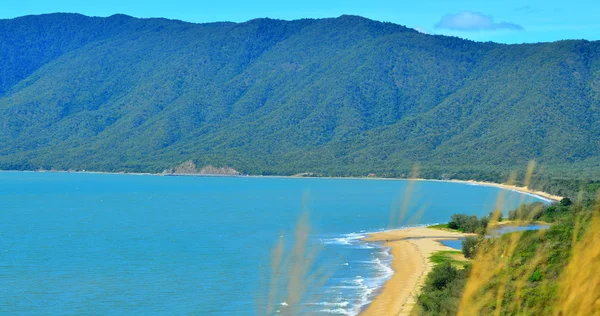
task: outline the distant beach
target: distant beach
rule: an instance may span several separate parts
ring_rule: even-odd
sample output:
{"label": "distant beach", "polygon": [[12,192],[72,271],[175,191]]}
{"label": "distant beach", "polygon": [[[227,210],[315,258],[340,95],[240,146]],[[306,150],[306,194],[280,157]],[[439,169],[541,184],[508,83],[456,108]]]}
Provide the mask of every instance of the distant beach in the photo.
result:
{"label": "distant beach", "polygon": [[349,179],[372,180],[407,181],[424,181],[441,182],[460,183],[468,185],[476,185],[496,187],[512,191],[523,193],[546,200],[548,202],[559,202],[564,197],[541,191],[532,190],[528,188],[500,183],[471,180],[464,180],[450,179],[446,180],[418,178],[414,179],[406,178],[361,177],[332,177],[314,176],[308,177],[296,175],[279,176],[277,175],[250,175],[242,174],[238,175],[220,174],[183,173],[155,173],[133,172],[116,172],[94,171],[42,170],[0,170],[3,172],[46,172],[69,173],[104,174],[116,174],[139,175],[162,176],[184,176],[207,177],[249,177],[256,178],[311,179],[317,178],[330,179]]}
{"label": "distant beach", "polygon": [[559,201],[564,197],[556,195],[553,195],[549,193],[541,191],[532,190],[526,187],[522,187],[514,185],[502,184],[490,182],[477,181],[473,180],[449,180],[449,182],[463,183],[466,184],[475,185],[492,186],[523,193],[543,198],[549,202],[555,201]]}
{"label": "distant beach", "polygon": [[384,285],[381,292],[361,315],[409,315],[415,303],[415,297],[422,285],[426,276],[431,270],[433,266],[429,259],[432,254],[441,250],[455,250],[438,242],[442,240],[458,239],[469,234],[466,234],[422,227],[409,228],[379,232],[370,234],[364,241],[371,242],[383,242],[385,247],[390,247],[393,258],[392,267],[395,273]]}

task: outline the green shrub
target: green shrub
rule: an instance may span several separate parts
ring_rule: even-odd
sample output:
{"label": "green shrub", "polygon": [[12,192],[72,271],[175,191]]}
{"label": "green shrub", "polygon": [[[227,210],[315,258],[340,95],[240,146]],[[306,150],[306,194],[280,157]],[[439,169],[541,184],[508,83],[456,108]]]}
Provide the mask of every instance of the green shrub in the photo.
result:
{"label": "green shrub", "polygon": [[432,271],[428,274],[423,288],[417,298],[417,306],[416,310],[418,315],[456,315],[460,302],[460,297],[467,279],[469,271],[470,270],[468,264],[464,269],[460,270],[454,267],[449,262],[445,262],[434,267]]}
{"label": "green shrub", "polygon": [[447,226],[449,227],[447,228],[454,229],[455,229],[455,230],[459,228],[458,224],[454,221],[450,221]]}
{"label": "green shrub", "polygon": [[562,200],[558,203],[563,206],[568,206],[572,205],[572,201],[568,198],[564,197],[566,198],[560,199]]}
{"label": "green shrub", "polygon": [[451,220],[448,224],[448,227],[454,229],[460,230],[462,232],[469,233],[473,233],[477,232],[480,227],[484,229],[487,227],[489,220],[486,216],[479,219],[475,216],[471,216],[463,214],[454,214],[451,216]]}
{"label": "green shrub", "polygon": [[441,289],[445,287],[455,278],[457,273],[457,269],[452,266],[449,262],[444,262],[434,267],[432,272],[431,277],[427,278],[426,283],[428,287],[436,289]]}
{"label": "green shrub", "polygon": [[477,251],[480,242],[480,238],[475,237],[471,236],[467,236],[462,242],[462,251],[465,257],[470,259],[474,257]]}
{"label": "green shrub", "polygon": [[536,270],[536,271],[532,273],[528,279],[531,282],[536,282],[541,281],[542,277],[542,273],[538,270]]}

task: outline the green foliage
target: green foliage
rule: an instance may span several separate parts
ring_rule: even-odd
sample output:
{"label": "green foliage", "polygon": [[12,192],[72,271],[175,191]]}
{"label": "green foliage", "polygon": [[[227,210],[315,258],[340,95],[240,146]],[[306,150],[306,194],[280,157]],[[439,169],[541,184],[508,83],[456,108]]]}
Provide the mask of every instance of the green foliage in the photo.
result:
{"label": "green foliage", "polygon": [[486,228],[489,221],[487,217],[478,218],[475,216],[471,216],[463,214],[454,214],[451,216],[451,220],[448,224],[449,228],[458,230],[465,233],[477,233]]}
{"label": "green foliage", "polygon": [[540,215],[540,220],[546,221],[549,222],[553,222],[561,219],[562,218],[571,216],[571,209],[570,207],[566,207],[559,204],[558,205],[554,205],[550,206],[543,210],[543,212],[541,216]]}
{"label": "green foliage", "polygon": [[523,204],[516,209],[509,211],[508,215],[508,219],[512,221],[536,221],[540,219],[544,214],[548,207],[544,203],[540,202],[534,202],[536,203]]}
{"label": "green foliage", "polygon": [[479,245],[482,240],[482,239],[477,237],[471,236],[467,236],[462,242],[462,252],[465,257],[466,258],[470,259],[474,258],[474,257],[477,252]]}
{"label": "green foliage", "polygon": [[428,226],[428,228],[439,229],[456,229],[454,228],[449,227],[449,223],[447,224],[440,224]]}
{"label": "green foliage", "polygon": [[426,282],[426,287],[436,290],[439,290],[445,288],[451,282],[455,279],[457,274],[458,274],[458,270],[449,263],[443,263],[434,267],[435,273],[432,273],[430,277],[427,278]]}
{"label": "green foliage", "polygon": [[542,280],[542,273],[538,270],[536,270],[536,271],[532,273],[528,279],[531,282],[538,282]]}
{"label": "green foliage", "polygon": [[568,198],[566,197],[564,198],[558,203],[562,206],[568,206],[572,205],[572,201]]}
{"label": "green foliage", "polygon": [[[529,315],[542,315],[549,314],[550,302],[556,302],[559,277],[568,262],[571,246],[573,223],[569,220],[554,223],[545,234],[541,235],[536,231],[528,231],[517,233],[521,235],[510,259],[510,264],[497,274],[490,282],[491,286],[485,290],[489,293],[495,293],[498,289],[499,280],[505,275],[510,275],[502,301],[502,314],[507,315],[515,314],[514,305],[516,288],[520,282],[526,282],[522,285],[522,293],[519,299],[520,306]],[[507,247],[512,241],[511,233],[502,236],[498,241],[501,247]],[[491,304],[490,309],[485,313],[493,313]],[[542,256],[541,260],[536,260],[538,254]]]}
{"label": "green foliage", "polygon": [[161,19],[138,19],[121,15],[99,18],[68,14],[55,14],[0,21],[0,169],[36,170],[40,169],[159,172],[191,159],[199,166],[228,166],[247,174],[288,175],[306,172],[327,176],[358,176],[407,177],[415,161],[420,161],[422,177],[505,181],[511,171],[536,158],[544,167],[543,176],[536,177],[533,186],[575,197],[580,185],[561,185],[553,180],[566,174],[569,181],[600,178],[600,114],[595,81],[600,70],[600,42],[570,41],[530,45],[503,45],[422,34],[402,26],[351,16],[328,19],[288,21],[258,19],[242,23],[195,24]]}
{"label": "green foliage", "polygon": [[[502,269],[493,273],[492,278],[480,291],[481,297],[474,299],[484,307],[482,314],[494,314],[494,310],[497,305],[496,299],[502,279],[506,282],[501,301],[500,315],[545,315],[553,313],[553,302],[557,302],[559,281],[562,273],[570,258],[572,247],[574,228],[577,222],[581,225],[578,236],[582,235],[587,228],[593,203],[564,205],[560,202],[541,209],[541,218],[554,215],[555,223],[542,234],[536,231],[528,231],[506,234],[496,238],[470,238],[471,242],[481,249],[508,249],[512,247],[512,243],[517,240],[514,250],[510,256],[493,258],[499,262],[489,262],[490,268],[499,266],[501,260],[509,262]],[[417,300],[416,315],[456,315],[457,309],[468,274],[461,274],[461,271],[453,271],[446,261],[447,266],[433,270],[427,278],[426,285]],[[529,204],[528,208],[518,209],[522,211],[535,207]],[[463,244],[463,250],[470,247]],[[517,288],[521,289],[517,298]]]}
{"label": "green foliage", "polygon": [[[488,218],[488,219],[493,218],[495,217],[495,212],[493,211],[489,213]],[[502,222],[502,214],[499,214],[497,219],[496,217],[496,220],[498,222]]]}
{"label": "green foliage", "polygon": [[564,198],[560,202],[549,205],[539,202],[528,204],[524,204],[518,207],[517,209],[509,211],[509,220],[524,221],[539,221],[550,222],[563,221],[567,220],[573,216],[574,208],[573,204],[568,198]]}
{"label": "green foliage", "polygon": [[453,256],[462,254],[462,252],[460,251],[448,250],[442,250],[444,251],[439,251],[431,255],[430,260],[432,262],[436,264],[439,264],[447,262],[453,264],[458,264],[462,263],[462,261],[454,259]]}
{"label": "green foliage", "polygon": [[[585,166],[582,170],[572,170],[580,168],[575,164],[563,166],[564,170],[563,175],[540,174],[536,174],[532,180],[530,187],[540,191],[549,192],[560,196],[569,197],[570,201],[576,199],[584,202],[594,200],[597,192],[600,190],[600,180],[598,180],[598,175],[590,174],[586,176]],[[542,170],[547,173],[549,170]]]}
{"label": "green foliage", "polygon": [[467,279],[469,270],[468,266],[464,269],[458,269],[448,262],[444,262],[434,267],[427,277],[425,284],[417,298],[418,313],[421,315],[456,315],[458,310],[458,306],[460,302],[460,295],[463,289]]}

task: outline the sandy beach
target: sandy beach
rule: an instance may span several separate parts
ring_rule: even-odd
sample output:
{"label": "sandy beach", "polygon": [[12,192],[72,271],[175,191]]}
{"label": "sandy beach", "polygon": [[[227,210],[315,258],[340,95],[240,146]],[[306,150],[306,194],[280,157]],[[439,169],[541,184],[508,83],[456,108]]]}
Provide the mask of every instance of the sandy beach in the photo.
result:
{"label": "sandy beach", "polygon": [[425,277],[431,270],[433,266],[429,259],[432,254],[441,250],[455,250],[438,242],[440,240],[455,239],[469,235],[460,233],[422,227],[416,227],[370,234],[364,241],[377,242],[384,242],[385,246],[390,247],[393,258],[392,267],[395,273],[384,285],[382,291],[373,301],[361,315],[409,315],[415,303],[415,296],[423,284]]}
{"label": "sandy beach", "polygon": [[462,183],[467,184],[476,185],[491,186],[520,192],[533,195],[554,201],[559,201],[563,198],[562,196],[554,195],[541,191],[537,191],[529,189],[526,187],[522,187],[514,185],[503,184],[488,182],[479,181],[471,180],[466,181],[464,180],[448,180],[448,182]]}

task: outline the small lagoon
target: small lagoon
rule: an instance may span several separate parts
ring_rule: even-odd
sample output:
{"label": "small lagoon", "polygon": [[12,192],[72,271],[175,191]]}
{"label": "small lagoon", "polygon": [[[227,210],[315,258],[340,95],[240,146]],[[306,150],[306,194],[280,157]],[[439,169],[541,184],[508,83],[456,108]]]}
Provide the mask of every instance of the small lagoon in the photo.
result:
{"label": "small lagoon", "polygon": [[[490,236],[499,236],[508,233],[523,231],[536,230],[544,230],[550,228],[550,224],[538,224],[516,225],[511,225],[503,225],[495,228],[490,231]],[[462,242],[465,238],[458,238],[460,239],[442,240],[439,242],[444,245],[458,250],[462,250]]]}

